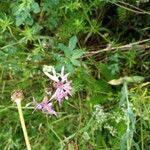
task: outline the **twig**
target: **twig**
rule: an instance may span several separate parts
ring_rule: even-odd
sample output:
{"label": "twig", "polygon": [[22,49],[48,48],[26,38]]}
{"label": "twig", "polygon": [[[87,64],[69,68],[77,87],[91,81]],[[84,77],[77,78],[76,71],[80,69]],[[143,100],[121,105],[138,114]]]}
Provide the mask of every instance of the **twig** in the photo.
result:
{"label": "twig", "polygon": [[143,14],[149,14],[150,16],[150,12],[148,12],[142,9],[128,3],[122,2],[124,1],[120,1],[118,2],[124,5],[126,5],[132,8],[140,11],[141,12],[143,12]]}
{"label": "twig", "polygon": [[[148,12],[136,7],[127,3],[120,2],[120,4],[118,3],[114,3],[116,2],[109,1],[109,2],[118,6],[129,11],[139,14],[145,14],[150,15],[150,12]],[[124,5],[126,5],[130,6],[128,7]],[[129,7],[130,7],[130,8],[129,9]],[[135,9],[136,9],[136,10],[135,11]]]}
{"label": "twig", "polygon": [[118,50],[126,50],[133,47],[133,46],[137,46],[138,45],[138,48],[150,48],[150,45],[139,45],[140,44],[150,41],[150,37],[149,39],[147,39],[140,41],[135,42],[120,46],[110,47],[109,47],[95,51],[85,52],[84,58],[86,56],[91,56],[99,53],[104,52],[115,50],[117,49]]}
{"label": "twig", "polygon": [[[39,16],[38,23],[41,23],[43,19],[44,13],[43,9],[42,9]],[[42,3],[42,0],[39,2]]]}
{"label": "twig", "polygon": [[23,38],[18,41],[14,43],[9,44],[2,47],[0,47],[0,50],[2,50],[8,47],[15,46],[13,45],[21,44],[23,40]]}

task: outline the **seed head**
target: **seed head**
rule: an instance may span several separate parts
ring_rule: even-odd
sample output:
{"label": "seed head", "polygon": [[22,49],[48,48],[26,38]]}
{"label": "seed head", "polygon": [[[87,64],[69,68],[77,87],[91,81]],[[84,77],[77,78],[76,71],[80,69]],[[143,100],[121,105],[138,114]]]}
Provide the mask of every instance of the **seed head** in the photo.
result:
{"label": "seed head", "polygon": [[11,94],[11,99],[12,101],[17,103],[22,101],[24,99],[24,95],[22,91],[23,90],[14,90]]}

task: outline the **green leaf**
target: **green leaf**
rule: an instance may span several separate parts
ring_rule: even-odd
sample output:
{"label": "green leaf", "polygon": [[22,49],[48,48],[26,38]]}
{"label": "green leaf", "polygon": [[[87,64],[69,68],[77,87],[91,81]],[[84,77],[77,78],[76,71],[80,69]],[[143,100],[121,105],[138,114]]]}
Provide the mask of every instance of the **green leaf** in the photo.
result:
{"label": "green leaf", "polygon": [[40,12],[40,8],[38,3],[36,2],[35,1],[32,5],[32,9],[34,13],[39,13]]}
{"label": "green leaf", "polygon": [[112,74],[110,70],[111,69],[109,69],[107,64],[102,64],[102,62],[99,66],[100,70],[101,73],[104,78],[109,81],[110,80],[114,78],[116,76],[112,75]]}
{"label": "green leaf", "polygon": [[75,50],[74,49],[72,58],[75,59],[81,58],[82,54],[83,56],[83,51],[79,50]]}
{"label": "green leaf", "polygon": [[77,38],[78,37],[74,36],[70,38],[69,43],[69,49],[72,50],[76,47],[77,39]]}
{"label": "green leaf", "polygon": [[66,70],[71,73],[72,72],[74,71],[74,68],[72,64],[71,63],[67,63],[66,66]]}
{"label": "green leaf", "polygon": [[140,76],[133,76],[129,77],[124,77],[125,81],[127,81],[129,83],[135,83],[140,82],[144,80],[144,77]]}
{"label": "green leaf", "polygon": [[62,43],[59,43],[58,46],[58,48],[62,50],[63,51],[64,51],[68,48]]}
{"label": "green leaf", "polygon": [[80,66],[81,65],[80,61],[75,59],[71,59],[72,64],[75,66]]}
{"label": "green leaf", "polygon": [[25,23],[29,24],[27,25],[32,25],[34,21],[33,20],[32,16],[29,14],[30,15],[26,18]]}
{"label": "green leaf", "polygon": [[64,52],[65,56],[65,57],[70,58],[71,58],[73,51],[72,51],[62,43],[59,43],[58,45],[58,49],[59,48]]}
{"label": "green leaf", "polygon": [[130,77],[123,77],[122,79],[122,77],[118,79],[114,79],[109,81],[108,83],[112,85],[119,85],[125,82],[124,81],[128,82],[126,83],[135,83],[140,82],[144,80],[144,77],[138,76],[132,76]]}
{"label": "green leaf", "polygon": [[17,27],[21,25],[22,23],[23,25],[23,23],[26,19],[28,17],[28,13],[27,13],[23,11],[21,11],[19,15],[16,16],[16,25]]}

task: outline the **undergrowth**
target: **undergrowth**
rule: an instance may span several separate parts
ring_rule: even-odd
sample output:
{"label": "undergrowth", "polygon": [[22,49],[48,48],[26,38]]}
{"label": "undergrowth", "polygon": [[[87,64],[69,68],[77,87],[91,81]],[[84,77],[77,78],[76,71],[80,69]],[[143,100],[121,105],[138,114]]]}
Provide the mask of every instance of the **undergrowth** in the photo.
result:
{"label": "undergrowth", "polygon": [[[5,150],[21,150],[26,148],[17,111],[17,106],[10,101],[12,91],[18,89],[23,91],[25,99],[22,102],[22,106],[27,130],[32,149],[39,150],[56,150],[60,149],[75,150],[106,150],[110,149],[115,150],[119,149],[146,150],[150,150],[150,73],[149,69],[150,63],[150,37],[149,33],[150,29],[150,6],[148,0],[128,0],[124,1],[114,0],[66,0],[6,0],[0,2],[0,87],[0,149]],[[34,109],[30,104],[35,96],[39,103],[48,87],[50,94],[53,90],[48,78],[46,78],[42,70],[44,65],[53,66],[59,73],[63,65],[65,68],[65,72],[69,73],[69,77],[72,81],[73,90],[72,95],[69,99],[63,101],[60,107],[54,101],[54,108],[58,113],[57,117],[48,115],[39,111],[32,113]]]}

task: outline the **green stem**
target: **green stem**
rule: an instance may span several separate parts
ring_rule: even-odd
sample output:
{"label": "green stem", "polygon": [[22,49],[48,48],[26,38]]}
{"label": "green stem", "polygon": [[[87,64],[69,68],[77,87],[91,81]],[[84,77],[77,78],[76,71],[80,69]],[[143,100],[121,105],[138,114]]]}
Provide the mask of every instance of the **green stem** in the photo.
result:
{"label": "green stem", "polygon": [[127,150],[130,150],[130,139],[129,135],[130,127],[130,118],[128,113],[130,108],[128,96],[128,92],[127,85],[126,81],[124,81],[124,88],[125,94],[127,105],[127,132],[126,130],[127,134]]}
{"label": "green stem", "polygon": [[25,124],[25,123],[22,110],[21,105],[21,101],[17,101],[16,104],[17,102],[18,111],[21,124],[22,129],[24,136],[27,148],[27,150],[31,150],[31,148],[28,136],[27,131]]}
{"label": "green stem", "polygon": [[140,118],[140,125],[141,137],[141,150],[145,150],[144,149],[143,136],[143,131],[142,118]]}

